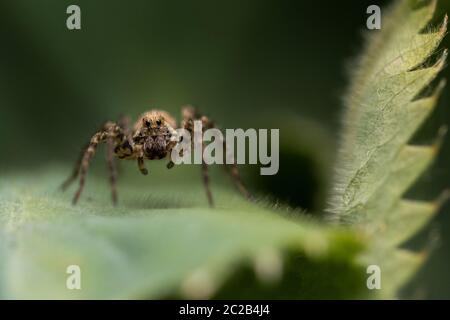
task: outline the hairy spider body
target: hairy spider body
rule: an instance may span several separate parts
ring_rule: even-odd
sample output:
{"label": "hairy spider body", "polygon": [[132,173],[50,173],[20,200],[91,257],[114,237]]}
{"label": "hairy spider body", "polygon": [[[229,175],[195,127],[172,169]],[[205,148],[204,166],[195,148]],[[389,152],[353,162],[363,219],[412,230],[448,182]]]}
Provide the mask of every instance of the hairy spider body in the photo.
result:
{"label": "hairy spider body", "polygon": [[[131,130],[129,118],[123,116],[118,123],[107,121],[101,129],[92,136],[89,143],[80,156],[70,177],[63,183],[62,188],[64,190],[79,177],[79,186],[73,198],[73,204],[77,203],[84,187],[87,172],[98,145],[103,142],[107,144],[107,162],[110,175],[110,181],[112,192],[112,203],[117,204],[117,192],[116,188],[117,174],[115,158],[136,161],[141,174],[147,175],[148,171],[145,167],[145,160],[158,160],[170,157],[172,149],[180,142],[180,138],[176,130],[177,122],[168,112],[160,110],[151,110],[141,115]],[[182,119],[180,127],[192,133],[194,120],[201,120],[206,130],[215,126],[206,116],[200,116],[192,106],[184,106],[182,110]],[[245,197],[250,198],[249,194],[242,183],[236,165],[232,164],[229,172],[237,188]],[[202,161],[202,174],[209,205],[213,207],[213,200],[209,185],[208,166]],[[167,165],[168,169],[173,168],[174,164],[170,159]]]}

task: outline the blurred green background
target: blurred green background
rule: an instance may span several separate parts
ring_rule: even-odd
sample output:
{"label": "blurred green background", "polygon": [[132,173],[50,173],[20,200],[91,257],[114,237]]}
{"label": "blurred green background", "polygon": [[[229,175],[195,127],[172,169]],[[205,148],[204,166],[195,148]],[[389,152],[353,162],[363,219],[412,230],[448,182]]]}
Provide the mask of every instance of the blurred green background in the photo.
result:
{"label": "blurred green background", "polygon": [[[259,177],[256,168],[245,168],[244,176],[255,193],[313,212],[319,212],[323,209],[326,190],[330,180],[342,109],[341,98],[348,82],[347,70],[352,68],[352,58],[360,52],[367,15],[365,10],[369,4],[384,5],[390,1],[327,1],[323,2],[275,0],[219,1],[194,0],[188,1],[48,0],[35,1],[17,0],[0,0],[0,97],[1,141],[0,174],[18,171],[31,171],[42,166],[72,164],[81,147],[104,120],[116,120],[122,113],[134,116],[150,108],[162,108],[178,116],[181,105],[189,103],[198,107],[225,128],[246,127],[280,128],[281,156],[279,175],[272,177]],[[409,245],[423,249],[434,235],[439,235],[432,257],[413,282],[404,291],[404,297],[421,298],[450,298],[450,214],[450,206],[446,205],[428,228]],[[419,199],[433,199],[444,189],[450,187],[450,143],[447,139],[435,164],[409,193]],[[432,143],[439,126],[450,123],[448,86],[435,112],[414,139],[419,143]],[[66,28],[66,7],[74,3],[81,7],[82,30],[70,31]],[[450,1],[440,0],[436,21],[441,21],[445,12],[450,12]],[[450,47],[449,36],[442,47]],[[96,161],[95,169],[103,165],[102,161]],[[448,67],[444,76],[450,79]]]}

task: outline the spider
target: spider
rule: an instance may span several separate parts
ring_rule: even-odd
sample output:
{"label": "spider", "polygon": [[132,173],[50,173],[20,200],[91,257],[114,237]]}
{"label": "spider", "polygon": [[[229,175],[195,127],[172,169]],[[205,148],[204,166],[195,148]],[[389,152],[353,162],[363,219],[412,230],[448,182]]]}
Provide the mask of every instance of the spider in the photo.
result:
{"label": "spider", "polygon": [[[97,147],[101,143],[107,143],[107,163],[109,171],[109,178],[111,187],[113,204],[117,205],[117,174],[115,158],[136,161],[140,172],[144,175],[148,174],[144,161],[170,158],[171,150],[181,141],[176,130],[177,122],[168,112],[160,110],[151,110],[142,114],[131,129],[129,117],[121,117],[118,123],[108,121],[93,135],[88,144],[81,153],[72,173],[62,185],[62,191],[68,188],[79,176],[79,186],[73,198],[73,205],[77,203],[83,190],[88,169]],[[204,129],[215,128],[214,123],[207,117],[199,114],[193,106],[184,106],[182,110],[182,116],[181,127],[193,134],[194,120],[201,120]],[[250,195],[241,180],[235,161],[232,162],[228,171],[236,187],[246,198],[250,199]],[[201,170],[209,206],[214,207],[213,197],[209,185],[208,165],[202,160]],[[167,165],[168,170],[173,168],[174,164],[170,159]]]}

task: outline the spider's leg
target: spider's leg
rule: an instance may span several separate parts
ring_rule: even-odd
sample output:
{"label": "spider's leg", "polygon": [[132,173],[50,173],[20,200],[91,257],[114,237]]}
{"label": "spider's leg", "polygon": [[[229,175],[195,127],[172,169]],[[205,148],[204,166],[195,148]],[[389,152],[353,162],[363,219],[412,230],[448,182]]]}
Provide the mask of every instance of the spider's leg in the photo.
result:
{"label": "spider's leg", "polygon": [[214,207],[214,203],[210,187],[209,174],[208,170],[208,166],[203,160],[202,163],[202,173],[203,183],[205,188],[208,201],[210,207]]}
{"label": "spider's leg", "polygon": [[108,165],[108,169],[110,174],[110,181],[112,196],[113,205],[117,205],[117,172],[116,163],[114,157],[114,150],[115,146],[114,139],[110,137],[106,139],[108,140],[107,141],[106,160]]}
{"label": "spider's leg", "polygon": [[86,150],[88,146],[85,146],[80,153],[78,158],[76,162],[72,172],[70,176],[61,184],[60,188],[63,192],[64,191],[77,179],[80,169],[80,168],[84,153]]}
{"label": "spider's leg", "polygon": [[[203,140],[202,141],[202,172],[203,182],[206,192],[208,200],[210,207],[214,207],[214,204],[212,194],[210,189],[210,185],[208,167],[204,160],[203,153],[205,148],[205,144]],[[204,117],[201,118],[202,122],[204,123]]]}
{"label": "spider's leg", "polygon": [[[189,155],[191,147],[192,146],[188,145],[185,150],[180,150],[179,155],[181,157],[183,157],[184,153],[184,152],[187,148],[187,152]],[[175,165],[175,163],[171,160],[170,159],[166,166],[168,170],[169,169],[170,169],[174,167]],[[176,142],[175,146],[176,145],[179,143],[181,143],[181,140],[177,142]],[[172,150],[171,151],[172,153]]]}
{"label": "spider's leg", "polygon": [[227,150],[226,146],[226,142],[224,138],[223,142],[224,158],[224,163],[223,167],[230,177],[233,183],[236,188],[243,196],[249,200],[253,199],[251,195],[244,185],[241,178],[234,153],[234,150]]}
{"label": "spider's leg", "polygon": [[[194,120],[202,120],[203,122],[203,117],[201,118],[194,107],[190,106],[186,106],[182,108],[182,116],[183,118],[182,123],[182,127],[187,130],[192,134],[194,129]],[[202,140],[202,166],[201,170],[202,174],[203,182],[210,207],[213,207],[214,205],[213,197],[210,188],[210,181],[209,177],[208,166],[205,162],[203,158],[203,150],[205,146]],[[194,139],[192,139],[192,144],[195,144]],[[194,137],[195,139],[195,134]]]}
{"label": "spider's leg", "polygon": [[145,167],[144,161],[144,157],[143,156],[139,156],[137,159],[138,165],[138,167],[140,171],[143,175],[147,175],[148,174],[148,170]]}
{"label": "spider's leg", "polygon": [[133,145],[132,140],[132,132],[130,126],[131,121],[129,117],[127,116],[121,115],[119,121],[119,125],[122,129],[125,136],[127,140],[130,145]]}
{"label": "spider's leg", "polygon": [[[180,137],[175,129],[171,128],[170,129],[169,128],[170,132],[169,150],[169,154],[171,154],[173,149],[180,141]],[[171,160],[170,159],[166,166],[168,170],[174,167],[175,165],[175,163]],[[183,152],[181,150],[180,155],[181,157]]]}
{"label": "spider's leg", "polygon": [[231,167],[229,169],[226,164],[224,168],[230,176],[235,186],[244,197],[248,199],[252,199],[251,195],[245,187],[243,183],[242,182],[238,168],[235,162],[229,166]]}
{"label": "spider's leg", "polygon": [[227,151],[226,146],[225,139],[223,143],[224,153],[224,167],[225,171],[229,174],[232,180],[232,181],[236,188],[245,198],[250,199],[252,198],[250,194],[242,182],[240,174],[236,163],[236,159],[234,155],[234,151],[229,154],[228,153],[228,149]]}
{"label": "spider's leg", "polygon": [[84,187],[86,175],[89,167],[90,162],[95,153],[97,145],[104,140],[105,131],[100,131],[94,135],[91,139],[88,147],[85,151],[83,155],[80,167],[80,172],[79,187],[75,194],[72,202],[75,204],[77,203],[82,191]]}
{"label": "spider's leg", "polygon": [[119,120],[118,125],[123,129],[125,134],[126,134],[130,127],[131,120],[128,116],[122,115],[119,118]]}
{"label": "spider's leg", "polygon": [[[250,199],[252,198],[250,194],[242,182],[238,168],[236,164],[236,160],[233,152],[227,155],[226,142],[223,138],[224,156],[224,166],[225,170],[230,176],[234,184],[237,189],[245,198]],[[207,129],[214,128],[218,129],[214,122],[209,119],[209,118],[205,116],[201,116],[200,119],[202,122],[203,128]],[[184,113],[189,114],[195,114],[198,118],[199,116],[196,111],[192,108],[184,110]],[[230,163],[229,168],[227,163]]]}
{"label": "spider's leg", "polygon": [[[223,138],[224,162],[224,167],[225,171],[229,174],[231,178],[233,183],[237,189],[245,198],[250,199],[252,198],[250,194],[242,182],[240,174],[236,163],[236,159],[232,150],[229,155],[226,146],[226,142]],[[202,121],[205,123],[207,128],[217,128],[207,117],[202,117]]]}
{"label": "spider's leg", "polygon": [[167,164],[166,166],[168,170],[169,169],[173,168],[175,164],[174,163],[171,159]]}
{"label": "spider's leg", "polygon": [[79,187],[75,194],[72,202],[75,204],[77,203],[84,187],[85,183],[86,175],[91,161],[95,153],[97,147],[99,143],[104,142],[106,139],[111,138],[116,139],[118,134],[123,132],[122,131],[119,126],[113,123],[109,122],[104,125],[103,129],[94,134],[90,141],[88,146],[83,155],[80,167],[79,178]]}

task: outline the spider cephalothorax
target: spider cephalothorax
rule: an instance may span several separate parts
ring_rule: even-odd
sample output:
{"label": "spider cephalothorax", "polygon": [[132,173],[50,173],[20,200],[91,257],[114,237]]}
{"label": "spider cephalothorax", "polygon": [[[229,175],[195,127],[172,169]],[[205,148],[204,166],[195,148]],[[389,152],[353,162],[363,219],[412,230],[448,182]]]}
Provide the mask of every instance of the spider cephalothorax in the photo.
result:
{"label": "spider cephalothorax", "polygon": [[[66,189],[79,175],[79,187],[73,199],[73,203],[76,204],[84,187],[86,174],[91,160],[99,143],[106,142],[107,146],[107,160],[110,176],[113,204],[117,203],[116,179],[117,173],[114,158],[133,160],[137,161],[138,167],[142,174],[147,175],[149,171],[145,168],[144,160],[156,160],[170,158],[171,150],[181,141],[177,131],[177,121],[168,113],[161,110],[151,110],[141,115],[131,130],[129,123],[129,119],[124,117],[117,123],[107,121],[98,132],[93,135],[87,147],[83,150],[71,176],[63,183],[62,188]],[[182,107],[182,119],[180,127],[192,133],[194,120],[201,120],[207,129],[215,126],[206,116],[200,116],[192,106]],[[238,189],[248,198],[249,194],[242,184],[236,165],[232,164],[229,171]],[[209,204],[213,205],[212,195],[209,188],[208,166],[202,161],[202,173]],[[175,164],[170,160],[167,165],[170,170]]]}
{"label": "spider cephalothorax", "polygon": [[169,154],[174,146],[178,141],[178,137],[176,129],[176,122],[167,112],[158,110],[152,110],[141,115],[134,127],[132,138],[134,145],[139,145],[138,149],[142,150],[142,156],[147,159],[153,160],[154,159],[163,159]]}

